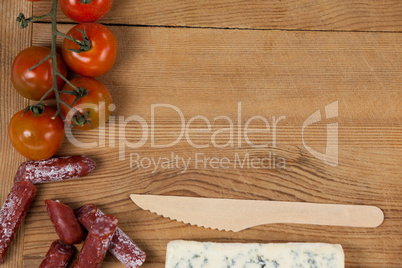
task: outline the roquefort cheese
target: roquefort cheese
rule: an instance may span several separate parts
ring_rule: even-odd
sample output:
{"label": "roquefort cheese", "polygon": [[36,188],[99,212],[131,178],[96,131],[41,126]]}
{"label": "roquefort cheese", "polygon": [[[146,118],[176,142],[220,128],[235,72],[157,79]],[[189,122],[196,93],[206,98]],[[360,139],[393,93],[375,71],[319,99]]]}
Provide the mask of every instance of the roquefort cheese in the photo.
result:
{"label": "roquefort cheese", "polygon": [[317,243],[299,243],[277,244],[253,244],[231,243],[214,243],[208,242],[204,243],[191,241],[181,241],[179,240],[170,242],[167,247],[166,263],[165,268],[344,268],[344,253],[341,245]]}

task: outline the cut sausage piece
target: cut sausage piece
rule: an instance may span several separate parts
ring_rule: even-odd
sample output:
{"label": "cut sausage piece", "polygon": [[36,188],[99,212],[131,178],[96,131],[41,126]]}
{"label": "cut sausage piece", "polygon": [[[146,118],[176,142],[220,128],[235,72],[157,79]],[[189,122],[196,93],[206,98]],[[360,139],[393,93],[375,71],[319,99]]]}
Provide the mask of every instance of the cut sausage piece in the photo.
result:
{"label": "cut sausage piece", "polygon": [[18,230],[20,225],[24,218],[34,198],[36,193],[36,187],[32,183],[24,181],[16,184],[13,186],[0,212],[0,263],[2,263],[4,259],[8,249],[13,241],[14,237]]}
{"label": "cut sausage piece", "polygon": [[80,252],[77,260],[74,264],[73,268],[99,268],[106,254],[112,240],[112,238],[118,223],[118,220],[114,216],[108,215],[100,216],[96,221],[91,227],[85,241],[83,246]]}
{"label": "cut sausage piece", "polygon": [[22,181],[29,181],[34,184],[38,184],[56,181],[60,181],[65,180],[82,177],[86,175],[95,169],[96,163],[91,159],[85,156],[81,155],[75,155],[77,156],[72,156],[52,158],[46,160],[38,161],[30,161],[22,163],[19,168],[15,177],[15,183]]}
{"label": "cut sausage piece", "polygon": [[45,200],[45,202],[49,216],[55,228],[56,232],[59,236],[61,240],[68,244],[78,244],[83,240],[84,234],[83,230],[76,218],[73,210],[68,206],[63,204],[58,201],[49,200]]}
{"label": "cut sausage piece", "polygon": [[76,249],[73,245],[69,245],[65,243],[61,240],[55,240],[51,245],[44,259],[40,265],[40,268],[66,268],[70,260],[74,255],[76,251]]}
{"label": "cut sausage piece", "polygon": [[[128,268],[136,268],[140,266],[145,262],[146,256],[145,252],[140,249],[121,229],[117,227],[110,246],[109,251],[122,263]],[[95,222],[97,218],[105,214],[99,210],[96,206],[92,204],[88,204],[83,206],[76,211],[76,215],[79,222],[88,230]]]}

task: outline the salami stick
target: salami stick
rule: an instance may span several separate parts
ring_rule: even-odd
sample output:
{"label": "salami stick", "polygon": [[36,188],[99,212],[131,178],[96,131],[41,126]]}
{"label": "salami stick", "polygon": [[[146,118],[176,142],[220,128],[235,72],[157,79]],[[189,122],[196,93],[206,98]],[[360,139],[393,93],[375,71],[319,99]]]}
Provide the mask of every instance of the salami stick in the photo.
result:
{"label": "salami stick", "polygon": [[79,254],[78,258],[73,267],[74,268],[99,268],[107,252],[111,242],[114,233],[118,223],[118,220],[114,216],[108,215],[100,216],[96,221],[91,227],[85,241],[83,246]]}
{"label": "salami stick", "polygon": [[[119,228],[117,227],[110,246],[109,251],[122,263],[128,268],[136,268],[140,266],[144,263],[146,258],[146,254]],[[96,206],[92,204],[88,204],[83,206],[76,211],[76,215],[79,222],[88,230],[95,222],[97,218],[98,218],[105,214],[99,210]]]}
{"label": "salami stick", "polygon": [[84,235],[83,230],[76,218],[73,210],[68,206],[57,201],[49,200],[45,200],[47,211],[55,229],[57,233],[62,241],[68,244],[76,244],[80,243],[83,239]]}
{"label": "salami stick", "polygon": [[96,163],[91,159],[85,156],[81,155],[77,155],[75,156],[69,156],[65,157],[51,158],[46,160],[38,161],[30,161],[22,163],[19,168],[15,177],[15,183],[22,181],[29,181],[34,184],[38,184],[56,181],[60,181],[65,180],[82,177],[86,175],[95,169]]}
{"label": "salami stick", "polygon": [[13,186],[0,212],[0,263],[2,263],[4,259],[8,249],[13,241],[14,237],[18,230],[20,225],[24,218],[34,198],[36,193],[36,187],[32,183],[24,181],[16,184]]}
{"label": "salami stick", "polygon": [[69,245],[65,243],[61,240],[55,240],[51,245],[46,255],[39,268],[66,268],[71,258],[72,258],[76,251],[75,247],[73,245]]}

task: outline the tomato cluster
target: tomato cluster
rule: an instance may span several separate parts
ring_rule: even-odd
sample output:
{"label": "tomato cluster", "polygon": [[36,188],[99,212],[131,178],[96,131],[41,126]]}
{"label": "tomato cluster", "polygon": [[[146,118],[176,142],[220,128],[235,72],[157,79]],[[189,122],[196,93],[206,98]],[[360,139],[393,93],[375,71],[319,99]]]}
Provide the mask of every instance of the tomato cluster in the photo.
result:
{"label": "tomato cluster", "polygon": [[[113,0],[58,0],[62,11],[71,19],[80,23],[71,29],[65,37],[62,47],[62,56],[51,57],[51,48],[31,46],[18,54],[13,63],[11,79],[13,85],[17,92],[27,99],[40,102],[14,114],[9,125],[9,135],[11,143],[18,152],[24,156],[33,160],[41,160],[46,159],[54,155],[62,145],[64,137],[64,123],[75,128],[87,130],[97,128],[106,122],[110,115],[109,107],[112,103],[111,94],[103,84],[94,78],[105,74],[113,67],[117,52],[117,43],[112,31],[105,26],[94,22],[105,16],[111,8]],[[54,98],[56,85],[58,109],[42,105],[43,100]],[[67,67],[80,76],[66,82]],[[57,82],[53,83],[54,73],[57,67]],[[82,49],[82,43],[86,43],[86,48]],[[58,62],[53,66],[52,58]]]}

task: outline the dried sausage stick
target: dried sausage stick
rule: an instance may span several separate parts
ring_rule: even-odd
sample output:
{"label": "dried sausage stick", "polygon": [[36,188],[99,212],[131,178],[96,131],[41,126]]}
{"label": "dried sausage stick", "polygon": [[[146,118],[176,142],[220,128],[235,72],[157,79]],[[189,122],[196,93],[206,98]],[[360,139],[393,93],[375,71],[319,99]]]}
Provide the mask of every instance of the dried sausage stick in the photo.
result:
{"label": "dried sausage stick", "polygon": [[[109,251],[122,263],[128,268],[136,268],[140,266],[144,263],[146,258],[146,254],[119,228],[117,227],[110,246]],[[92,204],[88,204],[83,206],[76,211],[76,215],[79,222],[88,230],[93,225],[97,218],[105,214],[99,210],[96,206]]]}
{"label": "dried sausage stick", "polygon": [[61,240],[55,240],[51,245],[45,257],[40,265],[40,268],[66,268],[71,258],[72,258],[76,251],[76,249],[73,245],[69,245],[65,243]]}
{"label": "dried sausage stick", "polygon": [[13,186],[0,212],[0,263],[3,262],[8,249],[13,241],[14,237],[18,230],[20,225],[24,218],[35,196],[36,192],[36,187],[32,183],[24,181],[16,184]]}
{"label": "dried sausage stick", "polygon": [[73,267],[74,268],[99,268],[107,252],[111,242],[114,233],[118,223],[118,220],[114,216],[108,215],[100,216],[96,221],[91,227],[85,241],[83,246],[79,254],[78,258]]}
{"label": "dried sausage stick", "polygon": [[15,177],[15,183],[22,181],[29,181],[34,184],[46,183],[48,182],[59,181],[82,177],[86,175],[95,169],[96,163],[91,159],[85,156],[81,155],[74,156],[69,156],[65,157],[51,158],[46,160],[38,161],[30,161],[22,163],[19,168]]}
{"label": "dried sausage stick", "polygon": [[68,244],[78,244],[83,240],[84,234],[83,230],[76,218],[73,210],[68,206],[57,201],[49,200],[45,200],[47,211],[55,229],[57,233],[62,241]]}

